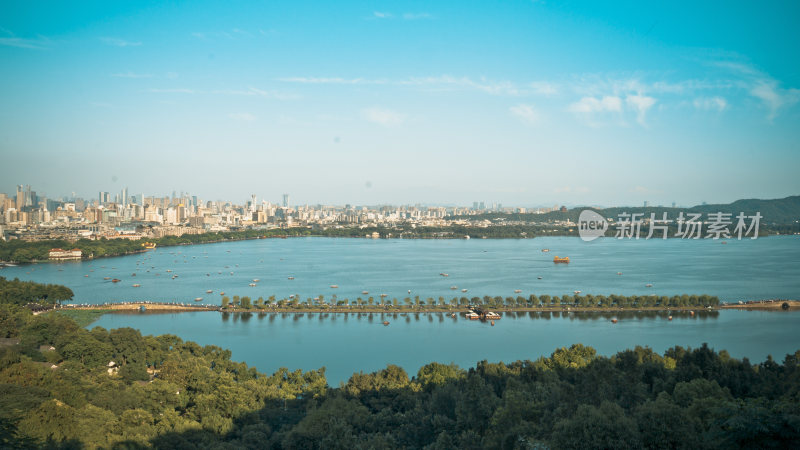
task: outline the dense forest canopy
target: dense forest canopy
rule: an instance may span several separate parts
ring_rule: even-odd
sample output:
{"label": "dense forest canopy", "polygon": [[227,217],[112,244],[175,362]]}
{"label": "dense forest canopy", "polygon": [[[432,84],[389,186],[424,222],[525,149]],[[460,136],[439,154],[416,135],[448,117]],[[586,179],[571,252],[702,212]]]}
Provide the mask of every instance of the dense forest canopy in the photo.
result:
{"label": "dense forest canopy", "polygon": [[640,346],[606,357],[581,344],[555,350],[549,357],[509,363],[480,362],[467,370],[449,364],[429,363],[411,378],[403,368],[393,365],[374,373],[356,373],[343,386],[328,387],[324,368],[307,372],[281,369],[269,376],[231,359],[231,352],[215,346],[202,347],[173,335],[143,336],[133,328],[85,330],[68,318],[54,313],[35,316],[12,301],[3,301],[0,309],[0,367],[0,447],[97,447],[218,448],[523,448],[797,448],[800,443],[800,350],[778,362],[771,358],[756,364],[704,346],[694,349],[674,347],[661,354]]}

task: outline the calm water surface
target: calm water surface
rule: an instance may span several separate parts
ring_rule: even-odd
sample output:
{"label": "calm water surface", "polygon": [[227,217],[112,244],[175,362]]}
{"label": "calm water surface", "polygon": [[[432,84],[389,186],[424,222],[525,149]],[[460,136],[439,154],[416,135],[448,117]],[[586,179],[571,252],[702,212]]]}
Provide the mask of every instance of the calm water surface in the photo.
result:
{"label": "calm water surface", "polygon": [[[113,328],[130,326],[152,335],[171,333],[204,345],[215,345],[230,349],[234,360],[246,362],[269,374],[281,367],[308,370],[326,366],[328,383],[333,386],[345,381],[355,372],[380,370],[388,364],[398,364],[413,376],[423,364],[434,361],[470,367],[480,360],[508,362],[549,356],[554,349],[576,343],[590,345],[606,356],[636,345],[646,345],[661,353],[676,345],[698,347],[705,342],[718,350],[726,349],[735,357],[760,362],[770,353],[781,362],[785,355],[800,349],[800,311],[781,312],[725,310],[691,316],[687,313],[673,313],[674,320],[669,321],[666,314],[622,314],[617,324],[610,323],[610,315],[591,313],[572,314],[518,313],[505,314],[495,325],[435,313],[398,315],[364,314],[224,314],[217,312],[198,312],[163,314],[108,314],[92,325]],[[382,326],[384,319],[391,325]]]}
{"label": "calm water surface", "polygon": [[[725,301],[771,298],[800,298],[800,237],[774,237],[721,243],[713,240],[630,240],[601,239],[587,243],[571,236],[522,240],[385,240],[310,238],[256,240],[204,245],[161,248],[143,254],[79,262],[29,265],[0,269],[0,276],[67,285],[74,290],[76,303],[139,300],[192,302],[198,296],[205,304],[219,304],[221,290],[228,295],[299,297],[354,298],[387,294],[389,298],[473,296],[507,296],[536,294],[563,295],[579,290],[586,294],[713,294]],[[647,345],[659,352],[676,345],[699,347],[704,341],[718,349],[727,349],[734,356],[760,361],[770,353],[778,359],[800,348],[800,312],[724,311],[692,317],[679,312],[671,322],[662,315],[642,315],[622,318],[613,326],[606,315],[507,315],[494,326],[436,314],[399,316],[363,315],[225,315],[215,312],[168,314],[108,314],[94,324],[109,328],[132,326],[147,334],[173,333],[184,339],[231,349],[234,357],[269,373],[280,367],[308,370],[326,366],[329,384],[336,385],[357,371],[375,371],[390,363],[399,364],[412,374],[429,361],[454,362],[466,368],[481,360],[510,361],[548,356],[555,348],[579,342],[594,347],[605,356],[636,345]],[[569,265],[553,264],[554,255],[571,257]],[[116,285],[103,277],[122,279]]]}
{"label": "calm water surface", "polygon": [[[227,294],[284,298],[296,293],[303,299],[324,295],[326,299],[367,297],[362,290],[378,299],[382,292],[401,301],[408,296],[433,297],[514,295],[518,288],[522,295],[564,295],[580,289],[584,294],[716,294],[724,301],[771,298],[800,298],[800,236],[790,236],[728,241],[727,246],[712,240],[629,240],[601,239],[588,243],[572,236],[518,240],[385,240],[317,238],[272,239],[189,246],[159,248],[143,254],[70,263],[29,265],[0,269],[0,276],[68,285],[75,293],[75,302],[88,303],[133,300],[190,302],[201,297],[203,303],[219,304],[221,290]],[[571,257],[571,264],[553,264],[554,255]],[[122,279],[116,285],[104,277]],[[255,288],[248,285],[258,278]]]}

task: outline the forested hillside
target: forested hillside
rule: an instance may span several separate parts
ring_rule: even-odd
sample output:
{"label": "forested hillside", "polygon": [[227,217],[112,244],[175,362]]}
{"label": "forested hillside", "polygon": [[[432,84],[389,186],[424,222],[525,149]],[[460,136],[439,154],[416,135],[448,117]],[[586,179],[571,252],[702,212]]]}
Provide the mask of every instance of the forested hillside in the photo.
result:
{"label": "forested hillside", "polygon": [[439,363],[428,364],[412,377],[395,365],[375,373],[353,375],[344,386],[328,388],[323,370],[305,372],[282,369],[269,376],[230,360],[230,351],[211,346],[203,347],[171,335],[148,337],[131,328],[84,330],[66,317],[52,314],[33,316],[25,309],[5,303],[0,308],[0,382],[0,446],[18,448],[43,446],[96,448],[154,446],[158,448],[218,448],[220,444],[251,448],[797,448],[800,443],[800,351],[786,356],[782,363],[770,359],[754,364],[704,346],[696,349],[673,348],[661,355],[641,346],[609,357],[598,356],[593,348],[579,344],[555,350],[549,357],[506,364],[482,361],[467,370]]}

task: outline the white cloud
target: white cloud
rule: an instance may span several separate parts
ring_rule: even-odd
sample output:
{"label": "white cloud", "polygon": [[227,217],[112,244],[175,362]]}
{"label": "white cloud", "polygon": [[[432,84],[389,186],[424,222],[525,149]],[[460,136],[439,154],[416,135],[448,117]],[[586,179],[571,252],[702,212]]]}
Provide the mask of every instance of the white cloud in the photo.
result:
{"label": "white cloud", "polygon": [[139,74],[131,72],[127,72],[123,73],[116,73],[111,75],[112,77],[125,78],[150,78],[153,76],[150,74]]}
{"label": "white cloud", "polygon": [[575,113],[581,113],[583,114],[601,112],[622,112],[622,101],[620,97],[614,96],[605,96],[599,99],[592,97],[583,97],[580,101],[573,103],[569,106],[568,110]]}
{"label": "white cloud", "polygon": [[769,79],[763,79],[756,82],[754,86],[750,89],[750,94],[762,101],[769,112],[767,118],[771,121],[778,115],[778,111],[784,107],[797,103],[800,98],[800,90],[796,89],[781,89],[776,81]]}
{"label": "white cloud", "polygon": [[253,115],[249,113],[230,113],[228,116],[229,118],[240,121],[251,122],[256,120],[256,116]]}
{"label": "white cloud", "polygon": [[415,20],[430,19],[433,17],[428,13],[404,13],[402,17],[406,20]]}
{"label": "white cloud", "polygon": [[532,105],[520,104],[509,108],[510,112],[524,122],[533,125],[538,124],[541,120],[541,115]]}
{"label": "white cloud", "polygon": [[362,110],[362,117],[367,121],[385,126],[396,126],[401,124],[405,121],[406,117],[405,115],[391,110],[380,108],[369,108]]}
{"label": "white cloud", "polygon": [[139,46],[143,43],[139,42],[128,41],[123,39],[107,37],[101,37],[100,40],[106,44],[109,45],[121,47]]}
{"label": "white cloud", "polygon": [[374,13],[373,11],[373,16],[374,18],[383,19],[392,18],[393,16],[391,13],[375,11]]}
{"label": "white cloud", "polygon": [[179,77],[178,73],[174,72],[167,72],[165,76],[168,79],[175,79]]}
{"label": "white cloud", "polygon": [[278,81],[293,83],[308,84],[350,84],[354,85],[367,84],[389,84],[388,80],[375,79],[353,78],[349,79],[336,77],[289,77],[285,78],[279,78]]}
{"label": "white cloud", "polygon": [[557,84],[545,81],[537,81],[535,82],[530,82],[529,86],[535,94],[550,96],[558,94],[559,88]]}
{"label": "white cloud", "polygon": [[156,88],[152,88],[145,91],[151,93],[172,93],[193,94],[197,92],[191,89],[181,88],[174,88],[162,89]]}
{"label": "white cloud", "polygon": [[627,106],[635,111],[637,116],[637,122],[641,125],[645,126],[645,117],[648,110],[658,101],[652,97],[636,94],[638,95],[628,95],[625,100]]}
{"label": "white cloud", "polygon": [[728,108],[728,104],[725,98],[718,96],[713,97],[703,97],[695,98],[693,102],[694,107],[699,110],[716,111],[723,111]]}

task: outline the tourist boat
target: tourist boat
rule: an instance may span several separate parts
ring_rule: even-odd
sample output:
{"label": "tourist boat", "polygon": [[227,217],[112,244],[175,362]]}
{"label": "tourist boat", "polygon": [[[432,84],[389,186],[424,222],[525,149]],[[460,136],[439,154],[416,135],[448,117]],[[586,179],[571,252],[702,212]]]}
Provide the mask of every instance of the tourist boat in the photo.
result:
{"label": "tourist boat", "polygon": [[136,287],[137,288],[141,286],[140,284],[133,284],[132,287]]}
{"label": "tourist boat", "polygon": [[622,275],[622,272],[617,272],[617,275]]}
{"label": "tourist boat", "polygon": [[691,311],[689,312],[690,316],[694,316],[695,314],[695,312],[693,311]]}
{"label": "tourist boat", "polygon": [[545,248],[540,251],[544,252],[546,252],[544,253],[551,251],[547,248]]}
{"label": "tourist boat", "polygon": [[491,326],[494,326],[495,325],[494,321],[489,322],[491,323]]}
{"label": "tourist boat", "polygon": [[471,320],[477,320],[479,319],[479,315],[478,314],[473,312],[468,312],[470,313],[466,313],[465,317]]}
{"label": "tourist boat", "polygon": [[557,256],[555,256],[553,262],[556,263],[569,263],[570,261],[569,257],[565,257],[561,258]]}
{"label": "tourist boat", "polygon": [[113,283],[117,283],[121,281],[122,280],[118,279],[115,278],[111,280]]}
{"label": "tourist boat", "polygon": [[257,279],[253,279],[252,281],[255,283],[259,282],[261,280]]}
{"label": "tourist boat", "polygon": [[463,289],[460,291],[464,293],[468,292],[468,289]]}
{"label": "tourist boat", "polygon": [[383,325],[386,326],[390,325],[389,324],[389,321],[383,321]]}
{"label": "tourist boat", "polygon": [[168,269],[165,271],[168,273],[172,272],[172,270]]}
{"label": "tourist boat", "polygon": [[366,291],[362,291],[362,295],[368,295],[369,293],[369,292],[365,290]]}
{"label": "tourist boat", "polygon": [[203,298],[202,297],[198,297],[193,300],[196,302],[198,302],[203,300]]}
{"label": "tourist boat", "polygon": [[649,287],[648,288],[653,286],[653,285],[648,283],[648,284],[645,285],[645,287]]}
{"label": "tourist boat", "polygon": [[288,280],[293,280],[296,278],[292,276],[290,276],[289,275]]}
{"label": "tourist boat", "polygon": [[727,244],[727,241],[722,241],[721,244]]}
{"label": "tourist boat", "polygon": [[108,277],[105,277],[102,279],[106,280],[110,280],[112,278]]}
{"label": "tourist boat", "polygon": [[387,294],[380,294],[380,297],[383,298],[387,297]]}
{"label": "tourist boat", "polygon": [[213,290],[207,290],[206,293],[213,293]]}
{"label": "tourist boat", "polygon": [[614,318],[612,318],[611,321],[614,325],[615,324],[618,322],[618,319]]}
{"label": "tourist boat", "polygon": [[330,288],[338,288],[338,285],[330,285]]}
{"label": "tourist boat", "polygon": [[447,277],[450,275],[446,273],[440,273],[440,276]]}
{"label": "tourist boat", "polygon": [[454,313],[452,313],[451,316],[452,318],[456,318],[456,314]]}
{"label": "tourist boat", "polygon": [[146,243],[142,244],[145,249],[152,249],[156,248],[156,243],[148,242],[144,242]]}
{"label": "tourist boat", "polygon": [[576,294],[576,295],[581,293],[581,292],[580,290],[576,290],[575,289],[574,294]]}
{"label": "tourist boat", "polygon": [[[83,276],[85,277],[89,277],[89,275],[87,274],[85,275]],[[25,272],[28,273],[30,272]]]}
{"label": "tourist boat", "polygon": [[254,287],[256,286],[256,283],[250,283],[249,286]]}
{"label": "tourist boat", "polygon": [[540,280],[543,278],[540,276],[539,276],[536,278]]}
{"label": "tourist boat", "polygon": [[486,320],[498,320],[502,317],[500,315],[494,312],[488,311],[490,312],[486,312],[484,316]]}
{"label": "tourist boat", "polygon": [[668,320],[671,321],[673,320],[673,316],[669,315],[671,316],[668,316]]}
{"label": "tourist boat", "polygon": [[137,275],[134,273],[132,273],[131,276],[134,277]]}
{"label": "tourist boat", "polygon": [[220,295],[224,295],[225,293],[226,292],[222,291],[221,290]]}
{"label": "tourist boat", "polygon": [[450,288],[451,290],[455,290],[458,289],[457,286],[451,286]]}
{"label": "tourist boat", "polygon": [[519,293],[523,292],[519,289],[514,290],[515,293]]}
{"label": "tourist boat", "polygon": [[177,278],[179,276],[177,275],[173,275],[172,278],[173,279]]}

